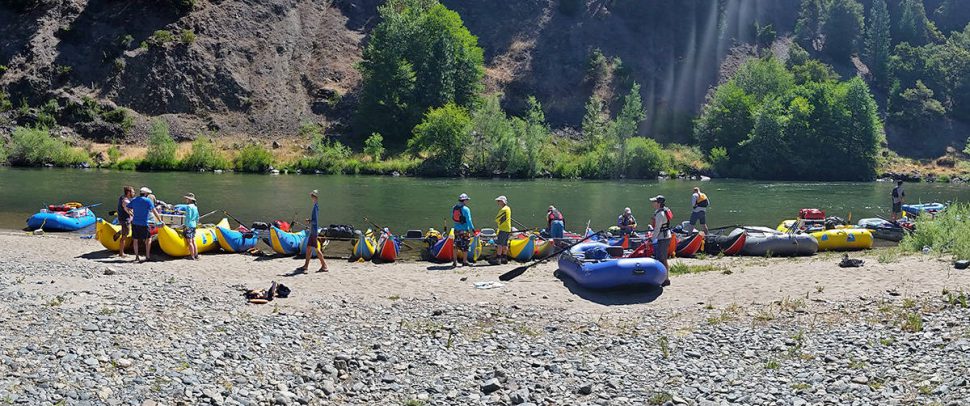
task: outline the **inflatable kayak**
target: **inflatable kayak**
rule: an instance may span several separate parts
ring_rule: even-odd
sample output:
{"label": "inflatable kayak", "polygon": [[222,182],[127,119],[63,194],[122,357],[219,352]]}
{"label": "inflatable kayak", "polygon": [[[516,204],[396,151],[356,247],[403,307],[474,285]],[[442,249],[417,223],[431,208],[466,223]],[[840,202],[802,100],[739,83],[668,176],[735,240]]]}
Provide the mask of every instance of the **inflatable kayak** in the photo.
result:
{"label": "inflatable kayak", "polygon": [[[182,257],[190,255],[188,245],[181,230],[178,230],[167,225],[163,225],[158,232],[158,239],[161,250],[171,257]],[[199,254],[211,251],[218,248],[216,232],[216,227],[222,227],[229,228],[229,224],[227,219],[223,218],[217,225],[201,227],[197,228],[194,240]]]}
{"label": "inflatable kayak", "polygon": [[676,242],[676,257],[693,257],[696,253],[701,252],[704,246],[705,238],[705,233],[701,232],[697,232],[689,234],[673,234]]}
{"label": "inflatable kayak", "polygon": [[747,232],[743,229],[737,228],[725,235],[712,234],[705,237],[704,252],[710,255],[718,255],[722,254],[728,256],[740,255],[747,239]]}
{"label": "inflatable kayak", "polygon": [[450,262],[454,260],[454,230],[450,230],[447,238],[441,239],[439,240],[431,247],[430,252],[432,258],[438,261],[445,262]]}
{"label": "inflatable kayak", "polygon": [[916,216],[925,213],[929,214],[934,215],[946,209],[946,205],[939,203],[935,203],[913,204],[906,204],[902,205],[902,209],[907,215]]}
{"label": "inflatable kayak", "polygon": [[300,253],[301,251],[305,252],[305,248],[300,247],[304,244],[307,237],[306,230],[296,233],[284,231],[274,225],[270,227],[269,238],[265,241],[276,253],[286,255],[294,255]]}
{"label": "inflatable kayak", "polygon": [[[115,240],[114,235],[121,232],[121,226],[116,224],[110,223],[103,219],[98,218],[95,227],[95,239],[101,243],[105,249],[115,252],[119,250],[121,241],[120,237]],[[127,236],[125,251],[132,252],[133,250],[132,246],[133,240],[130,238],[132,234],[130,230]],[[158,232],[158,227],[150,226],[150,235],[155,236]]]}
{"label": "inflatable kayak", "polygon": [[80,203],[71,202],[63,205],[51,205],[28,218],[26,222],[27,226],[30,230],[42,229],[45,231],[76,231],[92,225],[96,222],[96,217],[90,209],[82,207]]}
{"label": "inflatable kayak", "polygon": [[819,242],[811,235],[799,233],[784,233],[765,227],[745,227],[747,236],[741,252],[742,255],[751,256],[778,256],[782,257],[797,256],[812,256],[819,250]]}
{"label": "inflatable kayak", "polygon": [[551,239],[537,239],[535,246],[535,250],[533,258],[538,259],[544,259],[549,257],[555,253],[555,242]]}
{"label": "inflatable kayak", "polygon": [[251,231],[247,230],[241,231],[219,226],[215,230],[217,240],[220,246],[224,251],[232,253],[243,253],[255,247],[259,240],[258,230]]}
{"label": "inflatable kayak", "polygon": [[383,262],[395,262],[400,251],[400,244],[397,239],[393,235],[386,231],[383,231],[376,244],[376,258]]}
{"label": "inflatable kayak", "polygon": [[[316,250],[311,253],[311,258],[316,258],[318,253],[322,252],[325,247],[329,247],[331,245],[322,245],[319,239],[312,241],[308,240],[309,234],[303,230],[304,236],[299,246],[299,251],[298,256],[301,258],[305,258],[309,244],[311,243],[315,244]],[[324,235],[318,231],[318,236]],[[329,244],[333,240],[327,240]]]}
{"label": "inflatable kayak", "polygon": [[[629,258],[650,258],[654,257],[654,248],[653,244],[649,239],[646,242],[642,243],[625,257]],[[673,258],[677,256],[677,234],[672,234],[671,242],[668,247],[668,258]]]}
{"label": "inflatable kayak", "polygon": [[475,262],[479,260],[482,256],[484,248],[484,243],[480,233],[476,233],[471,239],[469,243],[469,247],[466,253],[469,262]]}
{"label": "inflatable kayak", "polygon": [[901,241],[906,233],[906,229],[898,224],[879,218],[866,218],[858,221],[857,228],[863,228],[868,230],[872,233],[874,238],[884,240],[895,242]]}
{"label": "inflatable kayak", "polygon": [[560,255],[558,262],[560,272],[575,280],[581,286],[591,289],[606,289],[623,287],[646,286],[660,286],[667,278],[667,270],[657,261],[651,258],[611,258],[606,251],[608,245],[596,242],[587,242],[578,244]]}
{"label": "inflatable kayak", "polygon": [[367,261],[372,259],[376,249],[376,244],[371,235],[373,234],[369,230],[365,233],[358,234],[353,246],[353,254],[352,259],[361,259]]}
{"label": "inflatable kayak", "polygon": [[832,250],[845,251],[869,249],[873,247],[873,235],[869,230],[857,228],[839,228],[835,229],[821,231],[810,233],[818,241],[819,247],[819,251],[828,251]]}
{"label": "inflatable kayak", "polygon": [[521,262],[529,261],[535,255],[536,237],[535,235],[531,235],[526,238],[511,239],[509,242],[509,258]]}

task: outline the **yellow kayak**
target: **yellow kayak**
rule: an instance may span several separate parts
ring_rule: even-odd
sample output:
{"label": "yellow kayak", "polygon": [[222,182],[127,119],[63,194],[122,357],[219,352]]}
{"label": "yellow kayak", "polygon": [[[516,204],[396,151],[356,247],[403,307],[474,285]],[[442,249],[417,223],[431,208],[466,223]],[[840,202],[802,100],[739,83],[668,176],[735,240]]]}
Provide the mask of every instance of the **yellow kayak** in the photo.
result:
{"label": "yellow kayak", "polygon": [[[99,218],[96,223],[96,229],[95,238],[109,251],[117,252],[120,247],[120,238],[116,240],[114,239],[114,235],[120,232],[122,226],[118,225],[112,224],[103,219]],[[126,240],[126,250],[131,250],[131,240],[130,238]],[[131,237],[130,229],[126,237]]]}
{"label": "yellow kayak", "polygon": [[[161,249],[168,255],[172,257],[182,257],[190,255],[188,247],[181,231],[165,225],[158,231],[158,239]],[[218,224],[197,228],[195,236],[195,241],[198,252],[202,253],[211,251],[219,247],[216,232],[216,227],[221,227],[230,228],[229,223],[227,219],[223,218]]]}
{"label": "yellow kayak", "polygon": [[810,234],[819,241],[819,251],[834,250],[846,251],[849,250],[861,250],[873,248],[873,237],[871,231],[867,229],[851,228],[837,228],[835,229],[814,232]]}

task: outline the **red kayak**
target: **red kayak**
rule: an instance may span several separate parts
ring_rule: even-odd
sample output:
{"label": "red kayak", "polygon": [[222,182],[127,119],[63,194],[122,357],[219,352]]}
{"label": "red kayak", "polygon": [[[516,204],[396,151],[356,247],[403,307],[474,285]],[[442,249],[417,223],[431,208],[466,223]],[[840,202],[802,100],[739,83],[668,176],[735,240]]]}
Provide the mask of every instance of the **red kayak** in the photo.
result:
{"label": "red kayak", "polygon": [[[648,258],[654,256],[654,250],[651,238],[653,238],[648,236],[644,243],[631,252],[626,258]],[[668,250],[668,257],[672,258],[676,256],[678,243],[676,234],[672,235],[670,244]]]}
{"label": "red kayak", "polygon": [[688,235],[678,235],[682,238],[676,244],[676,257],[693,257],[695,254],[703,249],[705,240],[705,234],[701,232]]}
{"label": "red kayak", "polygon": [[400,246],[394,236],[387,232],[383,232],[377,243],[377,258],[383,262],[394,262],[398,255]]}

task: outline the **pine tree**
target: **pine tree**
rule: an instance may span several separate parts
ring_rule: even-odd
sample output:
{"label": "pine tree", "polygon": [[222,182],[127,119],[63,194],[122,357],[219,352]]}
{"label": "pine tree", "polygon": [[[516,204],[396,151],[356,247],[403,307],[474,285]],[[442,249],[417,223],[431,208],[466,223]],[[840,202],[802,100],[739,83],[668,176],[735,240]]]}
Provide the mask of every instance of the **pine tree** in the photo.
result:
{"label": "pine tree", "polygon": [[877,84],[884,88],[888,85],[889,60],[891,52],[891,35],[890,30],[891,24],[888,9],[885,0],[873,0],[866,25],[865,40],[865,60]]}
{"label": "pine tree", "polygon": [[603,110],[604,108],[603,101],[595,94],[590,97],[585,106],[586,110],[582,123],[582,129],[583,137],[586,142],[586,146],[588,150],[592,150],[605,138],[608,125],[607,121],[604,117]]}
{"label": "pine tree", "polygon": [[906,42],[914,46],[919,46],[924,45],[929,42],[931,35],[930,23],[926,15],[925,8],[921,0],[902,0],[899,6],[898,18],[896,18],[895,31],[892,36],[899,42]]}
{"label": "pine tree", "polygon": [[827,53],[835,58],[846,60],[850,58],[853,52],[857,50],[857,46],[862,33],[864,19],[863,14],[863,6],[855,0],[833,0],[829,6],[823,23],[824,48]]}
{"label": "pine tree", "polygon": [[795,29],[796,38],[805,49],[817,50],[816,43],[820,35],[820,31],[824,9],[824,5],[822,0],[802,0],[799,15]]}
{"label": "pine tree", "polygon": [[614,133],[620,148],[620,155],[619,160],[621,168],[626,161],[626,140],[632,137],[636,136],[640,123],[644,120],[646,115],[642,105],[642,101],[640,93],[640,85],[634,82],[629,93],[624,98],[624,104],[617,116],[614,128]]}

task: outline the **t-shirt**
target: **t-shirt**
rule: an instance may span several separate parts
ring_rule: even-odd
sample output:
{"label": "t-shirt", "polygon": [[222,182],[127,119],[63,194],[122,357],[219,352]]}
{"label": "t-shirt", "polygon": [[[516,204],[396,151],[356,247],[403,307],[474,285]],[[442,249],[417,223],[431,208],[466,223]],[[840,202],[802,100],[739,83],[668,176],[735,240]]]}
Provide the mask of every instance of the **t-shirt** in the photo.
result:
{"label": "t-shirt", "polygon": [[462,215],[466,222],[462,223],[455,222],[453,227],[455,231],[473,231],[474,227],[472,222],[472,218],[470,209],[466,206],[462,205],[461,210]]}
{"label": "t-shirt", "polygon": [[[653,219],[653,225],[654,229],[653,234],[653,241],[655,242],[660,239],[671,239],[671,231],[669,228],[669,221],[667,215],[667,208],[662,208],[654,212]],[[665,225],[668,227],[663,227]]]}
{"label": "t-shirt", "polygon": [[498,213],[495,220],[499,231],[511,232],[511,208],[507,205],[499,209]]}
{"label": "t-shirt", "polygon": [[121,196],[118,201],[117,210],[117,215],[119,223],[123,224],[131,222],[131,216],[128,212],[128,204],[130,203],[130,199],[126,196]]}
{"label": "t-shirt", "polygon": [[128,207],[133,210],[132,224],[140,226],[148,226],[152,211],[155,207],[155,205],[149,198],[142,196],[140,196],[133,199],[128,203]]}
{"label": "t-shirt", "polygon": [[892,201],[895,205],[902,202],[902,198],[905,197],[905,193],[902,187],[903,186],[897,186],[893,189],[892,194]]}
{"label": "t-shirt", "polygon": [[318,212],[319,210],[318,203],[314,203],[311,212],[310,223],[311,233],[316,233],[319,228],[318,223]]}
{"label": "t-shirt", "polygon": [[184,204],[176,206],[185,212],[185,226],[189,228],[198,228],[199,214],[197,206],[194,204]]}

